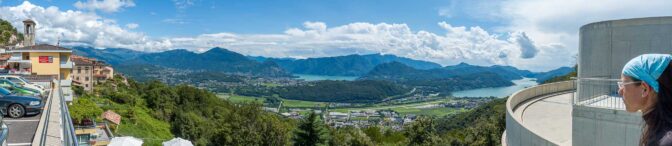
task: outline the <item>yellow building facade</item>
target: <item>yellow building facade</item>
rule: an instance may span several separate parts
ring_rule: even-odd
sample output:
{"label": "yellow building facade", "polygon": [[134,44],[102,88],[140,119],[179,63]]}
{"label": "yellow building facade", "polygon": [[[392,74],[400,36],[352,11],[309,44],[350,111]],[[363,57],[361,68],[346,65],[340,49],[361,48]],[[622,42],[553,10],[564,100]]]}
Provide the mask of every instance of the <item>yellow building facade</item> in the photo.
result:
{"label": "yellow building facade", "polygon": [[71,49],[50,45],[41,44],[39,45],[30,46],[18,48],[8,50],[7,52],[13,54],[8,61],[10,70],[10,74],[37,75],[52,75],[57,77],[62,80],[70,80],[71,73],[73,64],[70,58],[72,51]]}

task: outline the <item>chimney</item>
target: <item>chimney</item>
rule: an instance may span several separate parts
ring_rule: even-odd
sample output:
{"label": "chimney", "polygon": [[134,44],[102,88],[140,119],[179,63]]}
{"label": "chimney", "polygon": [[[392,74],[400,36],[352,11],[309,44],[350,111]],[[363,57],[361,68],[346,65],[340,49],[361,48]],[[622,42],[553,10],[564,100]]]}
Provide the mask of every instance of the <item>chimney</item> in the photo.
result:
{"label": "chimney", "polygon": [[31,46],[35,45],[35,27],[36,23],[32,20],[31,19],[27,19],[23,21],[24,25],[24,40],[23,45],[26,46]]}

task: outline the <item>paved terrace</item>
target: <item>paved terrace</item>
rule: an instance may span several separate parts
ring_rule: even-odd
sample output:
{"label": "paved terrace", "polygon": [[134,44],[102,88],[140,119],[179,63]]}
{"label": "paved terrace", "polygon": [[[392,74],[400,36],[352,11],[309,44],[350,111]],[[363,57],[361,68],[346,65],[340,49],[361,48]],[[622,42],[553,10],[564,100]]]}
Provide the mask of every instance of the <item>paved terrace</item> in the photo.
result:
{"label": "paved terrace", "polygon": [[530,145],[540,146],[541,145],[572,145],[572,100],[575,88],[575,85],[573,81],[562,82],[540,85],[521,90],[513,94],[507,101],[506,130],[503,136],[503,145],[515,146]]}
{"label": "paved terrace", "polygon": [[572,129],[572,106],[571,102],[574,92],[567,92],[563,93],[558,93],[539,97],[523,103],[513,111],[515,115],[520,117],[522,124],[534,133],[536,133],[541,137],[553,143],[560,145],[571,145]]}

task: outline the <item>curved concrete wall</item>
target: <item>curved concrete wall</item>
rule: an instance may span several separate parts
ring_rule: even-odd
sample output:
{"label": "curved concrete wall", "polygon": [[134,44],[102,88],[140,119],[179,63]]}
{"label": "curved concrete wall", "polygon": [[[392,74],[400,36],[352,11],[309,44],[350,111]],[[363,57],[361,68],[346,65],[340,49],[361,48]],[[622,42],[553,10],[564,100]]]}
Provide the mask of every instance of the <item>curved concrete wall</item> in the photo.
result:
{"label": "curved concrete wall", "polygon": [[506,122],[505,141],[504,145],[513,146],[528,146],[526,145],[542,146],[546,145],[551,146],[556,144],[542,137],[528,129],[522,122],[522,118],[513,113],[520,104],[531,99],[545,95],[575,90],[576,89],[574,81],[564,81],[560,82],[540,85],[521,90],[511,95],[507,100],[506,106],[507,110],[506,115]]}
{"label": "curved concrete wall", "polygon": [[[616,20],[597,22],[588,24],[581,27],[580,32],[580,40],[578,64],[579,64],[578,76],[580,79],[587,78],[598,78],[619,79],[622,68],[629,60],[641,54],[653,53],[672,54],[672,17],[651,17],[649,18],[643,18]],[[624,145],[637,145],[641,132],[642,123],[641,113],[629,113],[622,110],[617,110],[574,105],[572,117],[572,141],[573,145],[608,145],[613,146]],[[587,100],[594,96],[614,94],[617,92],[618,88],[614,87],[595,85],[580,83],[577,92],[576,101]]]}
{"label": "curved concrete wall", "polygon": [[[597,78],[620,79],[621,70],[627,61],[639,55],[649,53],[659,53],[668,54],[672,53],[672,17],[653,17],[649,18],[643,18],[616,20],[597,22],[585,25],[580,28],[580,33],[578,67],[578,78]],[[602,93],[616,93],[618,88],[602,88],[598,86],[584,85],[580,84],[577,93],[578,100],[588,99]]]}

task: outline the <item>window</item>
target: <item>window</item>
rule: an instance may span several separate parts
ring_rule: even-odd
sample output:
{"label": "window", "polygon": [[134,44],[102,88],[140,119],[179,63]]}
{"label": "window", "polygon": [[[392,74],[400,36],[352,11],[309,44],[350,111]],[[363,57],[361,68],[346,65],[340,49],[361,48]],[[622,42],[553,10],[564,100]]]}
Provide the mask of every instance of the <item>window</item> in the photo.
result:
{"label": "window", "polygon": [[89,85],[90,84],[85,84],[85,88],[86,86],[88,89]]}
{"label": "window", "polygon": [[81,77],[76,77],[76,81],[77,79],[79,82],[80,78]]}
{"label": "window", "polygon": [[81,68],[78,68],[77,71],[78,74],[82,73],[81,72]]}
{"label": "window", "polygon": [[89,81],[89,77],[85,77],[85,81]]}

